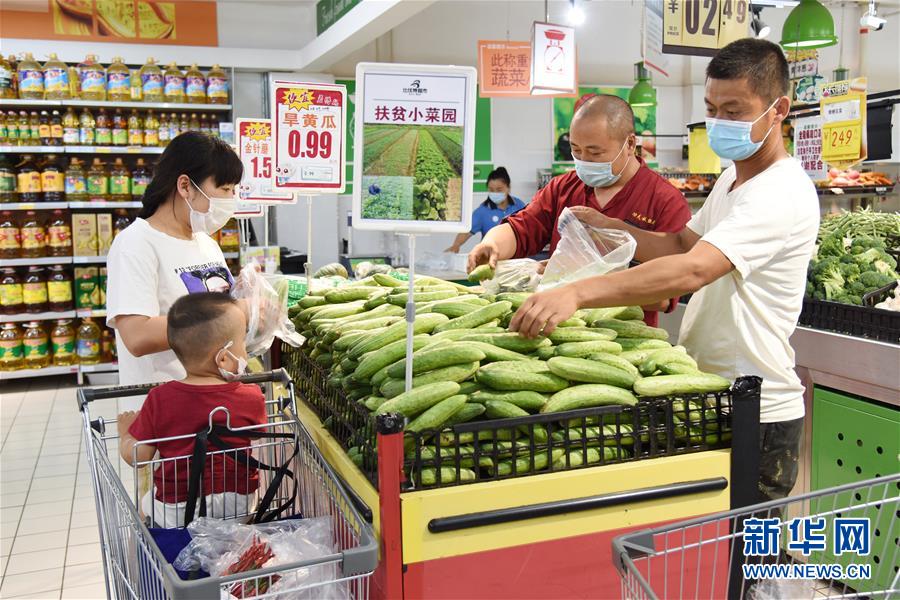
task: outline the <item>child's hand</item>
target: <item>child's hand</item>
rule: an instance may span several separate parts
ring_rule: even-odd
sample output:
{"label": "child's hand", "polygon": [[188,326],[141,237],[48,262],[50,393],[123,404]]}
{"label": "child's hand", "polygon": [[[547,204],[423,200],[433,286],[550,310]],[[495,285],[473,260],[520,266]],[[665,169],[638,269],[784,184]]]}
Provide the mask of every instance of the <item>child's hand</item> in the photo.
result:
{"label": "child's hand", "polygon": [[125,411],[127,412],[120,413],[117,418],[117,427],[120,439],[127,433],[130,426],[137,418],[139,413],[135,411]]}

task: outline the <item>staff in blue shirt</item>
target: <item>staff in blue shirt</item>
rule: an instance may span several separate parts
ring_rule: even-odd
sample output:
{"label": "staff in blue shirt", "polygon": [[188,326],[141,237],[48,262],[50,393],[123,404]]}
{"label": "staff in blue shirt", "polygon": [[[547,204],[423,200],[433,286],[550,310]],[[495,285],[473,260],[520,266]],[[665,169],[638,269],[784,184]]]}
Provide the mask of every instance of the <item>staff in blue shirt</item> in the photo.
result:
{"label": "staff in blue shirt", "polygon": [[469,238],[479,232],[483,237],[491,229],[499,225],[504,218],[524,208],[525,204],[518,198],[510,195],[510,177],[505,167],[498,167],[489,174],[487,183],[488,191],[488,198],[473,213],[471,232],[458,234],[453,243],[445,252],[459,253],[461,247]]}

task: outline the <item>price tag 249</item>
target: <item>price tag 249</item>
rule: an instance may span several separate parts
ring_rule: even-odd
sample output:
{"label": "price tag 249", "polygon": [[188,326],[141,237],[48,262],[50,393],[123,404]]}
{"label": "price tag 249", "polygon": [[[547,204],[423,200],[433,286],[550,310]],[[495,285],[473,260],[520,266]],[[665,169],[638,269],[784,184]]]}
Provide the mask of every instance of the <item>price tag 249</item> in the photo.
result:
{"label": "price tag 249", "polygon": [[861,124],[857,123],[827,123],[823,125],[822,154],[822,159],[827,162],[832,161],[841,161],[857,159],[860,157],[861,143]]}

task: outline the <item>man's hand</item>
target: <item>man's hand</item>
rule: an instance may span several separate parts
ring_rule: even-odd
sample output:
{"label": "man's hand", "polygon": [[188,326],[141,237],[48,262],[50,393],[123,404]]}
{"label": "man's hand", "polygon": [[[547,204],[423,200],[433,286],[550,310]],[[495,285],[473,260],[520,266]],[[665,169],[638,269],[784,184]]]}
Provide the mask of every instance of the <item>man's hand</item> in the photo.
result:
{"label": "man's hand", "polygon": [[461,246],[453,245],[444,250],[446,251],[444,252],[451,253],[455,253],[453,254],[459,253],[460,247]]}
{"label": "man's hand", "polygon": [[579,206],[575,207],[570,207],[570,211],[583,223],[592,227],[604,229],[617,228],[615,224],[618,220],[606,216],[594,209],[586,206]]}
{"label": "man's hand", "polygon": [[137,418],[139,413],[135,411],[125,411],[127,412],[120,413],[117,418],[117,427],[120,440],[127,432],[131,425]]}
{"label": "man's hand", "polygon": [[467,264],[467,272],[470,272],[478,266],[488,263],[491,268],[496,269],[499,256],[499,249],[492,243],[483,241],[475,246],[468,255]]}
{"label": "man's hand", "polygon": [[510,331],[518,331],[523,337],[532,338],[542,334],[547,335],[553,332],[557,325],[571,317],[579,308],[576,288],[572,283],[561,287],[531,295],[516,312],[509,326]]}

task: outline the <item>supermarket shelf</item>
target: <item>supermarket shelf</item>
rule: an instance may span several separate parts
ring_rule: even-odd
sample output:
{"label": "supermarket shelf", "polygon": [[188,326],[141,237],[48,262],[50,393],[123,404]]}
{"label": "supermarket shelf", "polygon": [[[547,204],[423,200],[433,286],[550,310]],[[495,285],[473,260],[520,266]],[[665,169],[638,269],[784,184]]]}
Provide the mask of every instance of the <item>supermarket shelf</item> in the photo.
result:
{"label": "supermarket shelf", "polygon": [[90,365],[80,365],[80,371],[83,373],[118,372],[118,362],[112,363],[101,363]]}
{"label": "supermarket shelf", "polygon": [[0,145],[0,153],[9,153],[32,154],[46,153],[63,154],[66,146],[29,146],[7,145]]}
{"label": "supermarket shelf", "polygon": [[55,312],[31,313],[23,313],[12,315],[0,315],[0,321],[17,323],[22,322],[37,321],[67,319],[71,319],[76,317],[76,311],[72,310],[73,311]]}
{"label": "supermarket shelf", "polygon": [[237,259],[241,256],[239,252],[224,252],[223,255],[225,259]]}
{"label": "supermarket shelf", "polygon": [[65,209],[68,207],[68,203],[64,202],[41,202],[39,203],[0,203],[0,211],[9,210],[13,211],[26,210],[46,210]]}
{"label": "supermarket shelf", "polygon": [[4,145],[0,147],[0,153],[31,154],[161,154],[165,148],[156,146],[42,146],[18,146]]}
{"label": "supermarket shelf", "polygon": [[137,201],[123,202],[101,201],[90,201],[86,202],[67,202],[68,208],[75,209],[116,208],[140,208],[143,206],[141,202]]}
{"label": "supermarket shelf", "polygon": [[107,255],[101,256],[77,256],[72,258],[72,264],[94,264],[105,263],[107,260]]}
{"label": "supermarket shelf", "polygon": [[73,257],[66,257],[51,257],[29,258],[5,259],[0,259],[0,267],[34,266],[41,266],[63,264],[73,264]]}
{"label": "supermarket shelf", "polygon": [[41,369],[29,369],[7,372],[0,372],[0,381],[28,378],[52,376],[77,374],[79,371],[79,365],[72,365],[68,366],[48,367]]}
{"label": "supermarket shelf", "polygon": [[150,109],[183,110],[214,112],[223,112],[232,110],[232,104],[195,104],[179,103],[135,102],[96,101],[75,99],[61,100],[15,99],[0,99],[0,107],[59,107],[63,106],[84,107],[136,109]]}
{"label": "supermarket shelf", "polygon": [[[834,187],[817,187],[817,192],[820,197],[848,195],[859,196],[870,195],[874,195],[878,196],[890,193],[894,190],[895,186],[892,185],[888,186],[856,186]],[[708,197],[710,191],[682,191],[686,198],[690,200],[703,200]]]}
{"label": "supermarket shelf", "polygon": [[76,309],[74,312],[78,318],[95,317],[106,317],[106,309]]}

